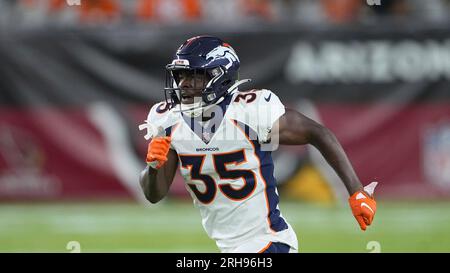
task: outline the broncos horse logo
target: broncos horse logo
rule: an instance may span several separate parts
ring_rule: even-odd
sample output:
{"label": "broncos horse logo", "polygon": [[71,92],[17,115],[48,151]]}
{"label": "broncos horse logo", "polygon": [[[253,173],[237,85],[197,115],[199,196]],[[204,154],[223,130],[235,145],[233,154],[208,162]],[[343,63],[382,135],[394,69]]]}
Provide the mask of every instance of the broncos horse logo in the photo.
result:
{"label": "broncos horse logo", "polygon": [[229,69],[235,62],[239,62],[239,59],[235,51],[231,47],[226,44],[219,46],[214,49],[207,54],[206,57],[207,60],[212,59],[204,66],[207,66],[214,62],[222,60],[224,60],[228,61],[225,65],[226,69]]}

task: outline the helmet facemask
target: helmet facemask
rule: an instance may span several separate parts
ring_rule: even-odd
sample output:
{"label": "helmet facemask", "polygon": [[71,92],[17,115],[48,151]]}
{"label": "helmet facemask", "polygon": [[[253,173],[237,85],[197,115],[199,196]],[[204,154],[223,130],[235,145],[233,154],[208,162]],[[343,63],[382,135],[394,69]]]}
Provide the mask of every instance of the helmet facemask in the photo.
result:
{"label": "helmet facemask", "polygon": [[[224,82],[219,80],[224,76],[225,72],[221,66],[217,67],[205,69],[191,68],[188,66],[182,66],[168,65],[166,71],[166,84],[165,93],[166,101],[173,107],[179,103],[179,111],[195,117],[200,116],[202,112],[209,108],[209,106],[214,105],[221,102],[228,89],[218,86]],[[205,80],[202,86],[197,86],[195,80],[192,88],[189,88],[190,91],[200,91],[198,96],[194,96],[194,102],[187,104],[182,102],[183,98],[183,88],[179,86],[180,80],[180,74],[184,71],[188,71],[194,79],[200,75],[202,75]],[[216,92],[218,87],[220,88],[220,92]]]}

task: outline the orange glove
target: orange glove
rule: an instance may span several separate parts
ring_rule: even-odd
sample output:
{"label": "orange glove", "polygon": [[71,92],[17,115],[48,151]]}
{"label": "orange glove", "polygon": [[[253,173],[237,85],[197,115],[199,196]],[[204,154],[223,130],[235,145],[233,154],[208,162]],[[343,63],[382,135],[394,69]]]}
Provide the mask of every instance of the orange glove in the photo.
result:
{"label": "orange glove", "polygon": [[349,198],[349,203],[353,214],[359,224],[361,229],[365,231],[368,225],[372,223],[376,210],[376,202],[373,197],[373,193],[376,186],[378,182],[374,182],[364,187],[364,190],[356,192]]}
{"label": "orange glove", "polygon": [[171,137],[154,137],[148,146],[148,150],[146,160],[147,164],[151,167],[157,169],[161,168],[165,163],[167,160],[167,155],[169,151],[171,141]]}

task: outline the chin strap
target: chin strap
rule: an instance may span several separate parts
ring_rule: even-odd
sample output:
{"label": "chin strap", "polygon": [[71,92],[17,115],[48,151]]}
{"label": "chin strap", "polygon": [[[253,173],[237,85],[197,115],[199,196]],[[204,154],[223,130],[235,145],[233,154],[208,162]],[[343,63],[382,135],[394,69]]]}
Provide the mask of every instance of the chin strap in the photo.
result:
{"label": "chin strap", "polygon": [[[176,113],[185,113],[192,117],[196,117],[200,116],[203,112],[207,110],[211,107],[218,104],[224,100],[224,96],[217,101],[213,104],[205,105],[203,101],[196,103],[188,104],[184,106],[188,108],[183,109],[183,104],[180,103],[180,108],[175,108],[173,111]],[[238,87],[241,85],[251,81],[251,79],[244,79],[236,82],[229,88],[228,87],[227,92],[228,94],[232,94],[238,91]]]}

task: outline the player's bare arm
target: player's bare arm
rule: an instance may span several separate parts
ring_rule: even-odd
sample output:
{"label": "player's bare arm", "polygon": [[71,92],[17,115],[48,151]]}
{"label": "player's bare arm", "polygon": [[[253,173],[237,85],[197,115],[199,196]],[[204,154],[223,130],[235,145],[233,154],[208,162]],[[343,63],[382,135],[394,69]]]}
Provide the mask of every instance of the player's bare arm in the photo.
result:
{"label": "player's bare arm", "polygon": [[349,201],[352,211],[362,230],[365,230],[367,226],[371,224],[376,210],[376,204],[373,198],[373,190],[376,184],[372,184],[364,188],[358,178],[345,152],[335,136],[329,129],[296,111],[291,109],[286,109],[285,113],[274,126],[272,132],[278,132],[279,136],[279,143],[287,145],[297,145],[310,144],[316,147],[345,184],[350,196]]}
{"label": "player's bare arm", "polygon": [[350,195],[358,191],[364,189],[358,178],[351,164],[342,147],[332,132],[327,128],[311,119],[292,109],[286,109],[286,113],[279,119],[279,138],[280,144],[291,145],[295,145],[310,144],[317,148],[343,181]]}
{"label": "player's bare arm", "polygon": [[166,196],[173,181],[176,171],[178,163],[178,157],[177,153],[173,150],[169,148],[167,155],[167,160],[162,166],[158,168],[154,168],[149,165],[141,172],[140,179],[140,184],[144,193],[146,198],[152,203],[157,203]]}

